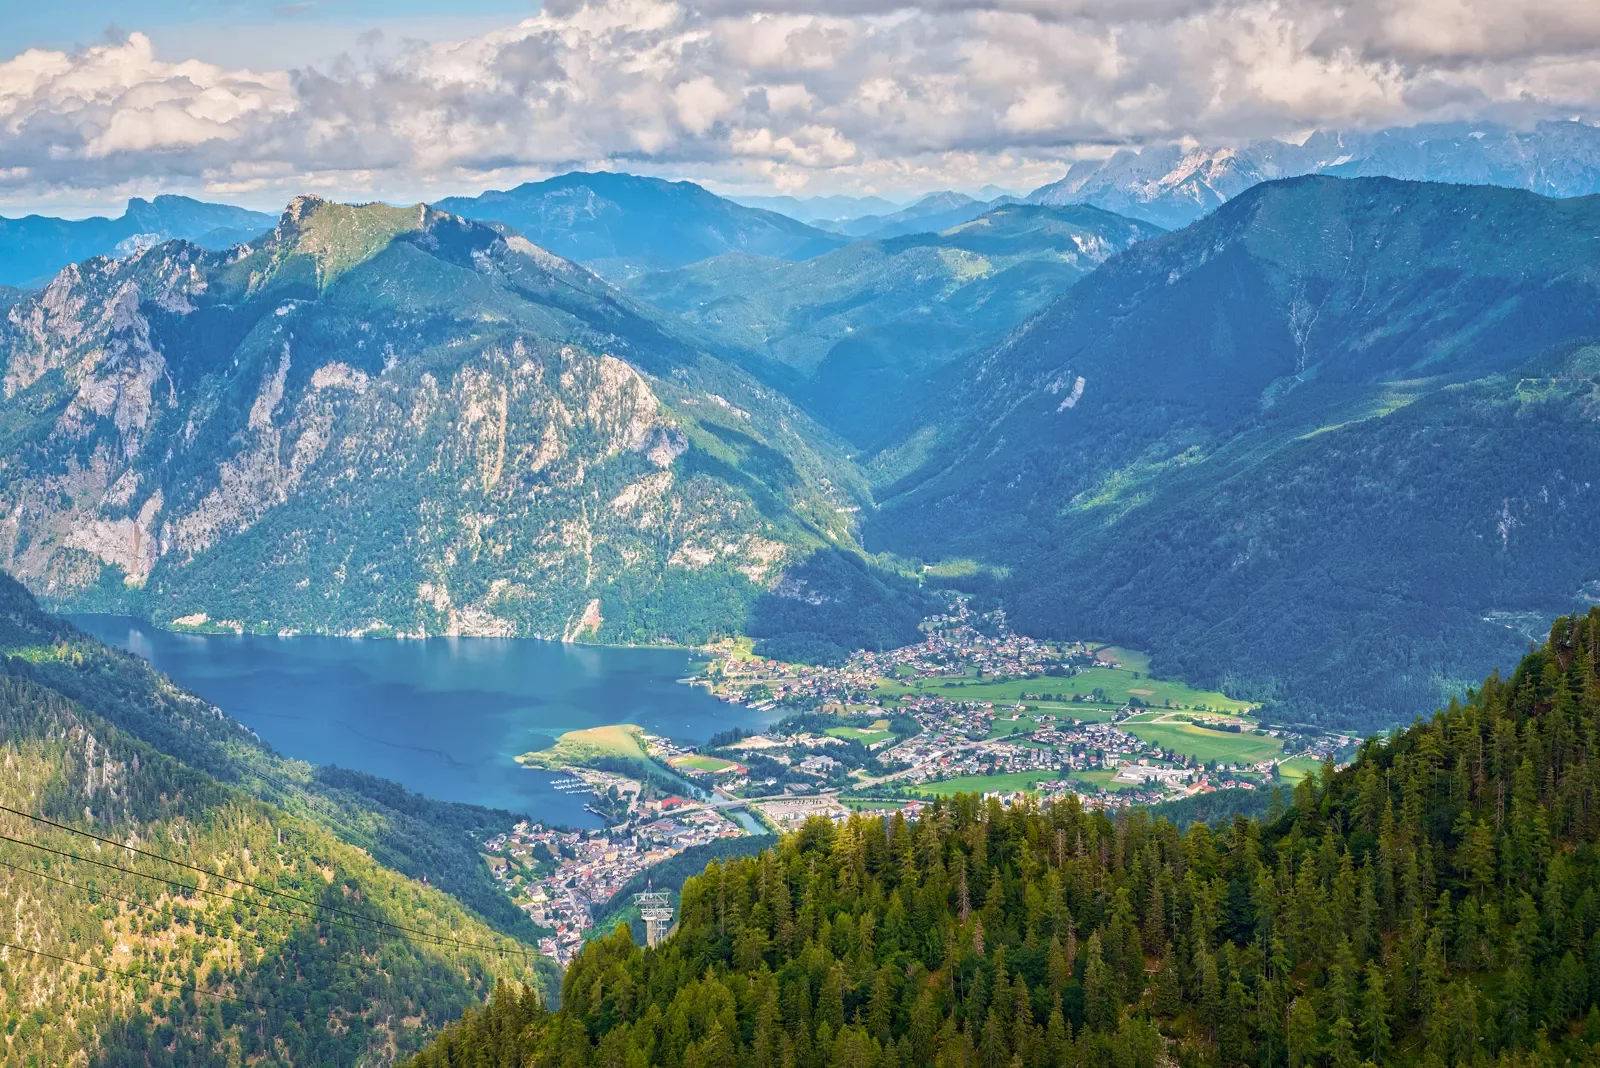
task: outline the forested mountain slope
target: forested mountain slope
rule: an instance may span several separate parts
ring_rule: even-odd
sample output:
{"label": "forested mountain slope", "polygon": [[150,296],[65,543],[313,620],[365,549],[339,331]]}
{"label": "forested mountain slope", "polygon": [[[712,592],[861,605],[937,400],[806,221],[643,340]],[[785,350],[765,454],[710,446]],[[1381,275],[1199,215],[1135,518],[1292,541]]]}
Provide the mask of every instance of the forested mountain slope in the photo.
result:
{"label": "forested mountain slope", "polygon": [[715,195],[696,184],[628,174],[574,172],[504,191],[490,191],[475,197],[453,197],[439,202],[437,208],[466,218],[504,224],[541,246],[610,278],[623,279],[644,271],[671,269],[731,251],[793,260],[813,256],[844,244],[848,240],[772,211],[749,207]]}
{"label": "forested mountain slope", "polygon": [[782,385],[825,425],[863,447],[882,443],[924,388],[929,374],[950,360],[1001,337],[1115,253],[1157,235],[1160,229],[1089,207],[1054,208],[1010,204],[942,232],[860,242],[795,263],[731,254],[672,271],[641,276],[628,284],[629,291],[656,306],[676,313],[737,349],[747,350],[776,366],[750,368]]}
{"label": "forested mountain slope", "polygon": [[625,929],[591,945],[567,971],[559,1013],[505,995],[443,1036],[411,1065],[590,1065],[1013,1068],[1186,1065],[1320,1067],[1594,1064],[1600,1030],[1600,613],[1559,619],[1542,649],[1430,720],[1364,746],[1354,766],[1301,780],[1288,807],[1267,821],[1179,831],[1138,811],[1086,811],[1073,799],[1046,807],[965,796],[930,806],[915,823],[857,817],[838,827],[818,818],[762,855],[712,865],[685,886],[677,933],[655,951],[633,946]]}
{"label": "forested mountain slope", "polygon": [[318,784],[304,767],[275,757],[238,724],[126,657],[45,616],[15,582],[0,577],[0,836],[0,909],[8,919],[0,933],[0,1063],[22,1065],[345,1065],[386,1063],[414,1048],[503,977],[541,985],[549,970],[521,942],[502,936],[449,895],[385,866],[397,856],[432,864],[445,883],[467,884],[448,868],[470,814],[465,806],[438,806],[419,821],[405,807],[431,805],[390,787],[391,807]]}
{"label": "forested mountain slope", "polygon": [[165,624],[276,632],[517,634],[616,641],[694,641],[747,628],[753,607],[818,550],[850,551],[864,485],[823,433],[780,396],[702,350],[682,328],[523,238],[425,208],[354,207],[301,197],[264,239],[224,254],[173,242],[122,261],[95,259],[63,271],[44,291],[18,299],[0,328],[4,399],[0,425],[0,561],[54,604],[136,611]]}
{"label": "forested mountain slope", "polygon": [[1370,728],[1403,720],[1520,652],[1527,630],[1579,605],[1600,572],[1578,547],[1600,516],[1600,498],[1587,472],[1597,469],[1595,350],[1582,347],[1600,331],[1600,197],[1560,201],[1505,189],[1306,177],[1256,186],[1197,224],[1119,254],[1000,344],[967,362],[960,384],[928,406],[921,427],[875,461],[887,501],[870,543],[929,558],[963,554],[1028,575],[1014,590],[1016,624],[1035,633],[1102,637],[1153,651],[1157,668],[1273,703],[1282,717]]}

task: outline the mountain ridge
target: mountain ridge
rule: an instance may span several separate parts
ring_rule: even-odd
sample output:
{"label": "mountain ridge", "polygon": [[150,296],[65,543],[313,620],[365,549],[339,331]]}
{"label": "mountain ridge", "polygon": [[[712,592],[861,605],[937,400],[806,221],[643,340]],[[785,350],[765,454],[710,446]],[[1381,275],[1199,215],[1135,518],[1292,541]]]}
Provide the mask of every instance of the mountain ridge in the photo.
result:
{"label": "mountain ridge", "polygon": [[172,243],[124,260],[89,260],[20,302],[1,331],[9,405],[0,491],[12,510],[0,537],[5,561],[56,604],[148,612],[167,625],[275,632],[530,634],[553,638],[692,642],[736,630],[789,566],[854,543],[852,510],[866,490],[821,433],[777,394],[699,348],[693,338],[583,269],[507,232],[424,207],[340,206],[310,197],[295,200],[269,235],[225,254]]}
{"label": "mountain ridge", "polygon": [[539,182],[526,183],[510,191],[491,191],[475,197],[450,197],[438,202],[439,209],[479,221],[502,223],[558,255],[585,265],[604,276],[622,280],[642,271],[672,269],[731,250],[801,260],[844,244],[843,239],[773,211],[743,206],[692,183],[610,172],[573,172]]}
{"label": "mountain ridge", "polygon": [[[411,1050],[504,977],[549,991],[554,968],[495,927],[528,923],[503,901],[465,832],[490,833],[512,817],[389,791],[388,802],[324,782],[313,768],[279,757],[239,723],[158,675],[141,660],[106,648],[43,610],[19,584],[0,574],[0,720],[7,777],[0,793],[9,860],[0,876],[0,896],[15,921],[6,938],[9,992],[0,1007],[8,1057],[49,1064],[222,1066],[248,1057],[298,1065],[387,1063]],[[424,819],[393,804],[397,797],[419,809]],[[465,902],[490,906],[488,922]]]}
{"label": "mountain ridge", "polygon": [[[993,348],[966,361],[959,379],[875,466],[881,510],[868,528],[868,545],[928,559],[961,555],[1033,575],[1035,590],[1018,590],[1016,624],[1056,635],[1111,637],[1155,653],[1158,668],[1279,705],[1277,715],[1366,728],[1437,703],[1449,689],[1517,653],[1521,640],[1484,618],[1536,609],[1546,619],[1568,609],[1584,580],[1562,552],[1560,568],[1538,565],[1565,508],[1587,516],[1595,505],[1578,480],[1558,510],[1524,491],[1523,479],[1499,460],[1524,424],[1539,431],[1542,449],[1567,459],[1548,471],[1565,487],[1586,462],[1588,343],[1600,333],[1590,294],[1600,282],[1600,198],[1553,200],[1518,191],[1369,179],[1306,177],[1258,185],[1195,225],[1124,251]],[[1429,550],[1370,527],[1347,530],[1352,544],[1332,558],[1308,559],[1298,552],[1319,509],[1280,461],[1292,454],[1330,479],[1353,464],[1395,501],[1426,496],[1453,517]],[[1449,429],[1407,467],[1354,464],[1420,414],[1437,412]],[[1473,558],[1478,539],[1494,538],[1498,563],[1440,574],[1432,560]],[[1498,576],[1515,573],[1528,587],[1509,605]],[[1402,511],[1357,495],[1371,514],[1402,523]],[[1489,484],[1475,484],[1467,456],[1482,456]],[[1184,500],[1216,504],[1201,523]],[[1426,620],[1451,619],[1448,642]],[[1393,575],[1369,592],[1364,574]]]}
{"label": "mountain ridge", "polygon": [[894,428],[881,414],[886,397],[908,410],[926,378],[947,362],[1002,335],[1119,250],[1161,232],[1157,228],[1086,206],[1053,207],[1012,204],[999,207],[943,231],[864,240],[794,264],[733,254],[630,281],[629,291],[725,341],[734,360],[740,350],[756,354],[759,362],[743,361],[751,371],[793,395],[831,429],[865,448]]}

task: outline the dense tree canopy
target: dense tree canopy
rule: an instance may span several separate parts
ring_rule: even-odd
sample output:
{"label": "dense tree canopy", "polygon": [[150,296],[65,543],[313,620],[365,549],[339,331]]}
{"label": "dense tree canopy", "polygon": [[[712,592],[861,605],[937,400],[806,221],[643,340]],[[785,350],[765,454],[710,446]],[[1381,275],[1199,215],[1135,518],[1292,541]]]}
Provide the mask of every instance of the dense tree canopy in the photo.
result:
{"label": "dense tree canopy", "polygon": [[1052,1068],[1178,1064],[1354,1068],[1364,1063],[1429,1066],[1594,1063],[1600,1012],[1600,609],[1561,621],[1508,680],[1493,676],[1461,702],[1391,737],[1367,742],[1352,767],[1304,779],[1276,818],[1180,830],[1143,812],[963,796],[930,806],[916,822],[855,816],[838,827],[818,818],[759,856],[714,863],[684,886],[678,931],[657,950],[638,948],[624,929],[591,944],[566,973],[560,1010],[548,1015],[509,989],[415,1059],[418,1067],[527,1064],[560,1068]]}

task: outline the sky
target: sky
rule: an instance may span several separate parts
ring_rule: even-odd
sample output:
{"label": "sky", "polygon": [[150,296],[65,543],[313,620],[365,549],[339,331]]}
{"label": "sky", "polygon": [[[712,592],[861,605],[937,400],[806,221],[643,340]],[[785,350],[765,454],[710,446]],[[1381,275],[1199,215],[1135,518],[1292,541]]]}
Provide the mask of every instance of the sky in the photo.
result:
{"label": "sky", "polygon": [[1260,137],[1302,138],[1309,131],[1462,120],[1528,124],[1542,119],[1600,116],[1600,3],[1589,0],[899,0],[496,0],[61,0],[0,0],[0,214],[113,212],[128,196],[175,192],[272,209],[301,191],[350,200],[413,201],[499,188],[577,168],[618,169],[700,181],[723,193],[873,193],[893,197],[940,188],[1031,188],[1059,177],[1071,160],[1132,146],[1175,141],[1221,147]]}

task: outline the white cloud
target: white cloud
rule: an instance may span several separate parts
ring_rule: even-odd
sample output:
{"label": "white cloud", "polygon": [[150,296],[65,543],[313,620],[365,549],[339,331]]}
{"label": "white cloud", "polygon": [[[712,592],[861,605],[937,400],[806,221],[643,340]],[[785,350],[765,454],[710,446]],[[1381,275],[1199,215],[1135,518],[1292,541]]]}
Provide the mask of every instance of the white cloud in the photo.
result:
{"label": "white cloud", "polygon": [[580,165],[609,165],[790,189],[925,187],[1042,178],[1088,147],[1184,137],[1223,143],[1320,127],[1360,127],[1479,116],[1514,121],[1595,112],[1600,102],[1600,4],[1585,0],[1356,0],[1335,7],[1320,0],[920,0],[702,0],[692,8],[665,0],[552,0],[539,16],[462,41],[422,45],[325,69],[255,72],[204,63],[161,61],[143,34],[71,54],[31,50],[0,65],[0,201],[90,195],[97,190],[172,187],[284,197],[308,184],[353,195],[435,195]]}

